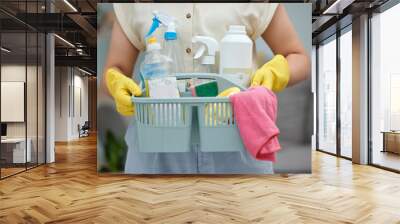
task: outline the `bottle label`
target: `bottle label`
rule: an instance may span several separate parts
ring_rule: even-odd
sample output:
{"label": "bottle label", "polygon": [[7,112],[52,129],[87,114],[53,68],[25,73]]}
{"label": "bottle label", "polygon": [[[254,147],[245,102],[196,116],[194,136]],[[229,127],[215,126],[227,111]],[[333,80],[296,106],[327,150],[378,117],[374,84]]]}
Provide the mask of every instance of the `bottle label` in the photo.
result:
{"label": "bottle label", "polygon": [[144,77],[144,79],[152,79],[160,77],[164,77],[168,75],[168,73],[167,68],[163,65],[165,64],[158,63],[154,63],[152,64],[144,64],[143,66],[142,73]]}
{"label": "bottle label", "polygon": [[228,78],[235,83],[240,85],[244,87],[248,87],[250,82],[250,78],[252,73],[252,69],[250,68],[223,68],[222,72],[225,77],[226,74]]}

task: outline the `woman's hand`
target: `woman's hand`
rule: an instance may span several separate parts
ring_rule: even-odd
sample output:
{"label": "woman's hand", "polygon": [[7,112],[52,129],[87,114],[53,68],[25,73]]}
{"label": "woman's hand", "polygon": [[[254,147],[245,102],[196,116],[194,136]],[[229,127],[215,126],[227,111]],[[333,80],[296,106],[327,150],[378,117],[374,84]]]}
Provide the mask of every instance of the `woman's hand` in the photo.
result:
{"label": "woman's hand", "polygon": [[262,86],[276,92],[282,91],[287,85],[289,81],[290,77],[290,72],[288,63],[286,59],[281,55],[276,55],[273,59],[268,62],[256,71],[252,78],[251,87]]}
{"label": "woman's hand", "polygon": [[134,106],[131,99],[132,96],[138,96],[142,94],[142,92],[138,85],[130,78],[130,74],[132,74],[133,68],[137,58],[138,51],[131,43],[124,33],[118,22],[115,22],[113,28],[107,60],[106,61],[103,77],[103,83],[107,88],[108,92],[114,99],[117,111],[124,116],[130,116],[134,114]]}
{"label": "woman's hand", "polygon": [[123,74],[116,68],[109,68],[106,73],[106,84],[109,92],[114,99],[116,106],[117,111],[121,114],[125,116],[130,116],[134,114],[134,105],[132,101],[132,96],[141,96],[142,92],[140,88],[134,81]]}
{"label": "woman's hand", "polygon": [[[274,15],[269,25],[262,35],[262,36],[275,55],[281,54],[286,59],[288,66],[290,77],[287,84],[289,86],[296,84],[309,78],[311,71],[311,61],[309,56],[296,32],[288,15],[283,5],[279,5],[276,10]],[[274,77],[270,78],[267,74],[270,71],[274,71],[270,69],[269,62],[261,68],[262,71],[265,66],[267,71],[262,72],[263,78],[270,79],[274,79]],[[278,73],[274,76],[281,76],[283,75]],[[270,81],[266,83],[276,83]],[[257,77],[261,77],[256,73]],[[275,64],[282,64],[279,62]]]}

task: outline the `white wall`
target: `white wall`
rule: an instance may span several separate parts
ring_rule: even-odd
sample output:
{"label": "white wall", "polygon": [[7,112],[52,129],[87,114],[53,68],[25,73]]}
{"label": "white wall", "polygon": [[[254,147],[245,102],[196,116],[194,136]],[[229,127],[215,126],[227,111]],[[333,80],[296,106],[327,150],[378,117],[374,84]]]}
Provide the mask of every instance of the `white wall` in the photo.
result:
{"label": "white wall", "polygon": [[78,128],[78,124],[83,125],[88,119],[88,78],[82,75],[85,75],[75,68],[67,67],[56,67],[56,80],[55,87],[56,85],[55,98],[55,123],[56,127],[55,138],[56,141],[70,141],[79,137]]}
{"label": "white wall", "polygon": [[56,67],[55,70],[55,141],[68,141],[68,124],[69,110],[68,112],[69,104],[68,102],[69,98],[68,94],[69,90],[69,84],[68,67]]}
{"label": "white wall", "polygon": [[[18,81],[25,82],[25,64],[24,66],[20,65],[2,65],[1,68],[1,80],[4,81]],[[23,122],[14,122],[10,123],[7,123],[7,137],[25,137],[25,123]],[[5,108],[1,108],[1,110],[7,109]]]}
{"label": "white wall", "polygon": [[88,120],[88,78],[86,77],[80,76],[83,74],[79,72],[77,76],[76,71],[78,70],[75,70],[74,81],[73,86],[74,84],[74,90],[73,92],[74,96],[72,96],[74,100],[74,108],[72,108],[71,133],[72,138],[77,138],[79,137],[78,128],[78,124],[82,126],[86,120],[87,122]]}
{"label": "white wall", "polygon": [[[41,66],[27,66],[19,64],[5,64],[1,66],[1,81],[20,82],[24,82],[26,85],[26,105],[21,108],[23,115],[26,111],[26,120],[21,122],[7,122],[7,137],[12,138],[24,138],[25,136],[30,140],[33,162],[36,162],[36,158],[38,158],[40,163],[44,163],[44,133],[45,135],[44,127],[45,123],[44,118],[44,90],[43,88],[44,84],[43,80],[44,76]],[[0,110],[12,110],[11,108],[3,107]],[[6,95],[1,97],[7,97]]]}
{"label": "white wall", "polygon": [[[25,68],[29,74],[36,74],[36,66],[29,66],[25,67],[25,65],[10,64],[8,65],[1,65],[1,81],[6,81],[4,82],[11,81],[26,82],[25,78],[26,72]],[[7,133],[8,137],[25,137],[25,122],[7,122]],[[27,88],[27,106],[36,107],[36,88]],[[32,128],[36,131],[36,113],[31,113],[32,109],[31,107],[29,111],[28,109],[27,118],[29,123],[28,125],[28,129]],[[29,86],[36,86],[36,80],[32,80],[28,75]],[[32,131],[28,130],[28,137],[31,132]],[[1,110],[7,110],[7,108],[1,108]],[[35,124],[30,124],[33,120]],[[30,103],[34,102],[34,104]]]}
{"label": "white wall", "polygon": [[[26,83],[25,77],[26,73],[26,69],[25,65],[11,64],[7,64],[9,65],[2,65],[1,68],[1,81],[4,82],[22,82]],[[7,122],[8,124],[8,133],[7,133],[9,137],[24,137],[25,135],[25,127],[24,122],[10,122],[12,123]],[[28,66],[28,72],[34,68],[32,66]],[[5,110],[8,110],[8,108],[1,108],[3,114]],[[24,107],[22,107],[22,113],[24,113]],[[8,96],[2,96],[2,98],[6,97]]]}

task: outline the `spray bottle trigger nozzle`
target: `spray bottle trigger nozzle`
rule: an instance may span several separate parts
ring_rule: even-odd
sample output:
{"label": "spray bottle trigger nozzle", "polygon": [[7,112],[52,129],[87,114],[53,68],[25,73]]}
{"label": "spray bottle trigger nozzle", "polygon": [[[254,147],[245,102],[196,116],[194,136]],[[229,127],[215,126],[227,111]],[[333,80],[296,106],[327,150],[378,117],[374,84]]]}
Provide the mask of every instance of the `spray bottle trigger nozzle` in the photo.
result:
{"label": "spray bottle trigger nozzle", "polygon": [[149,31],[146,35],[145,37],[147,38],[148,37],[152,35],[154,31],[158,28],[160,24],[159,20],[158,20],[155,18],[152,19],[153,21]]}
{"label": "spray bottle trigger nozzle", "polygon": [[194,59],[197,59],[201,57],[204,53],[206,49],[205,45],[201,45],[199,49],[197,51],[194,56]]}

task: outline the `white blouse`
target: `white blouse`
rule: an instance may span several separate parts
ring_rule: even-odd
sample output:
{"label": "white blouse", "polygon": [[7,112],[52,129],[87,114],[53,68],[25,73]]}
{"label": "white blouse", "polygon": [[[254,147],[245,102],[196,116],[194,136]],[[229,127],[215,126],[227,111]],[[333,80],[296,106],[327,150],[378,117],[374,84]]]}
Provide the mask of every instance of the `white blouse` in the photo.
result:
{"label": "white blouse", "polygon": [[[210,36],[220,41],[227,31],[230,25],[242,25],[246,27],[247,34],[253,41],[259,37],[266,29],[272,19],[278,4],[274,3],[114,3],[114,10],[118,21],[130,42],[140,51],[145,51],[145,37],[152,23],[153,13],[154,9],[174,17],[178,20],[178,25],[177,29],[178,37],[184,51],[184,67],[187,72],[194,72],[194,67],[193,56],[195,52],[192,48],[192,44],[191,40],[193,36],[200,35]],[[257,65],[255,47],[253,47],[253,70],[257,69],[260,65]],[[156,35],[160,42],[162,39],[162,34],[159,30]]]}

